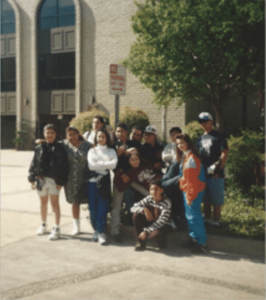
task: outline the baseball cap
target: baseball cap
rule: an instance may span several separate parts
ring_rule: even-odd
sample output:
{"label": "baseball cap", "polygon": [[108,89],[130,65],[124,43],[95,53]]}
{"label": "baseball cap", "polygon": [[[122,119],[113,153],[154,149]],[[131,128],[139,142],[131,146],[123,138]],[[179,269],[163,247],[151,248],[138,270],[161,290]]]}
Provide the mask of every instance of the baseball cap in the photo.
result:
{"label": "baseball cap", "polygon": [[151,133],[157,135],[158,131],[159,130],[155,129],[157,128],[151,125],[149,125],[146,127],[144,132],[147,133]]}
{"label": "baseball cap", "polygon": [[206,112],[201,112],[198,117],[198,121],[199,123],[206,122],[212,120],[213,120],[212,115],[210,113]]}

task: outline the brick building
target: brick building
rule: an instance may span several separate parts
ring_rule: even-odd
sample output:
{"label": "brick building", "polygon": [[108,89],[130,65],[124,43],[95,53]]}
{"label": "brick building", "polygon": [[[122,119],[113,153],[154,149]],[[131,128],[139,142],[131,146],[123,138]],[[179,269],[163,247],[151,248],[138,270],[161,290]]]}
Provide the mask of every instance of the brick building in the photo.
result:
{"label": "brick building", "polygon": [[[25,130],[24,137],[28,142],[28,148],[36,136],[42,136],[42,127],[48,122],[52,122],[61,127],[62,133],[64,128],[73,117],[86,110],[88,105],[96,101],[101,109],[110,115],[114,113],[114,96],[109,94],[109,64],[118,64],[128,55],[130,47],[135,38],[131,28],[131,17],[137,9],[132,0],[2,0],[1,17],[1,70],[2,86],[1,99],[2,121],[2,148],[9,148],[14,147],[12,140],[15,136],[15,131]],[[120,106],[128,105],[132,107],[138,107],[149,113],[150,123],[157,127],[161,136],[164,128],[167,132],[173,126],[179,126],[183,128],[185,124],[197,117],[199,111],[209,108],[207,104],[196,105],[191,103],[184,105],[177,109],[173,103],[164,114],[163,109],[158,109],[152,102],[153,97],[150,90],[143,88],[136,77],[127,71],[127,80],[126,95],[120,97]],[[241,100],[228,103],[227,119],[234,119],[233,127],[238,128],[241,123]],[[250,116],[247,122],[257,127],[261,126],[258,107],[249,100]],[[224,131],[229,131],[232,126],[227,124]],[[62,120],[58,119],[58,115],[63,115]],[[165,114],[165,122],[162,121]]]}

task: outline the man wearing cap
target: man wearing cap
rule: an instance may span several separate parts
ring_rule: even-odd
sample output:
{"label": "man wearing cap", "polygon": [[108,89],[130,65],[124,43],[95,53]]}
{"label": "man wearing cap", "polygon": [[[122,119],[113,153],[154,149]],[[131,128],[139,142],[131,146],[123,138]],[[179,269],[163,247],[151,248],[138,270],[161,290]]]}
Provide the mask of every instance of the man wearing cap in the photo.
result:
{"label": "man wearing cap", "polygon": [[156,173],[161,173],[161,170],[164,165],[162,158],[162,155],[163,147],[157,140],[157,136],[158,132],[156,128],[154,126],[150,125],[145,128],[144,135],[145,142],[142,147],[141,151],[141,155],[145,161],[147,163],[153,168]]}
{"label": "man wearing cap", "polygon": [[[228,148],[225,136],[221,133],[213,129],[213,120],[212,115],[207,112],[201,112],[198,117],[198,121],[201,125],[204,130],[204,134],[198,138],[197,143],[197,148],[201,157],[203,165],[205,169],[207,177],[206,187],[204,197],[204,208],[205,222],[215,226],[220,226],[220,217],[222,205],[224,204],[224,166],[228,156]],[[214,209],[213,222],[211,217],[212,213],[212,205]]]}
{"label": "man wearing cap", "polygon": [[120,243],[122,242],[122,238],[120,234],[119,226],[120,222],[120,214],[123,200],[124,192],[120,192],[117,188],[115,182],[117,176],[122,177],[126,180],[127,176],[125,173],[130,166],[128,162],[128,158],[129,154],[133,151],[137,151],[140,147],[140,143],[134,140],[128,140],[127,137],[128,132],[128,128],[126,124],[122,122],[117,124],[115,134],[118,141],[113,144],[113,148],[116,150],[118,158],[118,163],[114,173],[113,198],[111,215],[110,224],[111,230],[111,234],[116,242]]}

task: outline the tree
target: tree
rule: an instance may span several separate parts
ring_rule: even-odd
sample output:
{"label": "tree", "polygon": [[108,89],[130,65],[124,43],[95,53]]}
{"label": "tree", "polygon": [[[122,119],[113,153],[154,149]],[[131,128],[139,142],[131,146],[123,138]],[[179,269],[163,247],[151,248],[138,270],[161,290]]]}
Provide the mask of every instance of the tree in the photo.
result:
{"label": "tree", "polygon": [[167,106],[174,101],[179,105],[188,99],[207,100],[213,105],[216,116],[216,127],[221,130],[223,129],[222,107],[228,96],[229,91],[234,90],[237,96],[242,96],[247,93],[264,87],[264,0],[151,0],[146,0],[141,3],[135,2],[138,8],[132,19],[132,28],[137,37],[136,41],[132,44],[129,55],[124,63],[131,72],[140,79],[140,82],[153,91],[155,95],[154,102],[160,106]]}

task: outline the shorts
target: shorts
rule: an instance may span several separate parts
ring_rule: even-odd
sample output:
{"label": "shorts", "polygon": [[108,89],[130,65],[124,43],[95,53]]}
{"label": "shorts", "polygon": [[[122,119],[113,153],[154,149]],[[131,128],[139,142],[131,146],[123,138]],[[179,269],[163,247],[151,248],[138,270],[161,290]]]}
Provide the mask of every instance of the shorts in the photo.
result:
{"label": "shorts", "polygon": [[203,202],[205,203],[209,203],[213,205],[223,205],[224,203],[224,178],[207,178],[205,192],[203,198]]}
{"label": "shorts", "polygon": [[54,179],[47,177],[43,177],[43,184],[42,189],[41,191],[37,190],[38,195],[41,197],[46,196],[50,194],[51,195],[59,195],[59,190],[56,189],[57,185]]}

